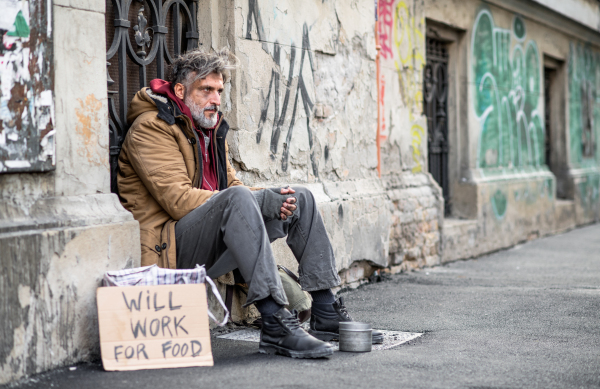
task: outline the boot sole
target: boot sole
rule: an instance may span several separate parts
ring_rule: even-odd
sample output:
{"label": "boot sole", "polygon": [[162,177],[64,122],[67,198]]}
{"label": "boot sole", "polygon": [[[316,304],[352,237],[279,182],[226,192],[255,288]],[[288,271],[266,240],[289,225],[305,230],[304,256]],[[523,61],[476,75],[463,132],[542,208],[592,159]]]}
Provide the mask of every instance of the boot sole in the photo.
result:
{"label": "boot sole", "polygon": [[293,358],[320,358],[329,356],[333,354],[333,348],[329,347],[322,349],[317,350],[297,351],[288,349],[275,345],[263,343],[261,342],[259,345],[259,353],[268,354],[275,354],[287,356]]}
{"label": "boot sole", "polygon": [[[339,341],[339,334],[331,332],[318,331],[310,329],[308,331],[311,335],[320,340],[328,342],[331,341]],[[382,344],[384,340],[382,335],[381,337],[376,337],[372,338],[372,344]]]}

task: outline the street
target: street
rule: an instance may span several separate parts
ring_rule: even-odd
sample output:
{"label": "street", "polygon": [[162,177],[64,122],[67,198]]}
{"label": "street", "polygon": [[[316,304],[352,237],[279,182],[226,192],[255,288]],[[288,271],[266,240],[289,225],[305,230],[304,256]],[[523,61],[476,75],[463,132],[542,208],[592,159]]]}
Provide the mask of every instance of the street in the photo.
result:
{"label": "street", "polygon": [[21,381],[16,388],[238,388],[355,388],[600,388],[600,225],[592,225],[560,235],[543,238],[475,259],[457,262],[444,266],[391,276],[382,282],[366,285],[356,290],[343,292],[349,312],[355,320],[371,322],[376,329],[423,333],[424,335],[394,348],[365,354],[337,352],[329,359],[303,360],[259,354],[257,343],[212,337],[215,367],[154,370],[131,372],[105,372],[99,364],[78,364],[73,371],[67,367]]}

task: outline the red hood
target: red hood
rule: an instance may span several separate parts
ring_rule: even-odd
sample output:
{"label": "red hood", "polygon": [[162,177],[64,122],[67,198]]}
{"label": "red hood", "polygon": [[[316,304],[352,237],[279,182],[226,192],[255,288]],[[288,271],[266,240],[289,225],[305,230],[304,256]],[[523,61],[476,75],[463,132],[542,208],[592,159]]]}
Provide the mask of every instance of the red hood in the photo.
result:
{"label": "red hood", "polygon": [[[170,99],[176,103],[181,112],[187,116],[190,120],[197,132],[198,131],[189,108],[184,102],[175,95],[170,82],[160,79],[155,79],[150,82],[150,87],[153,92],[156,93],[167,95]],[[218,112],[218,116],[217,125],[218,125],[221,114],[222,113]],[[216,126],[216,124],[214,128],[204,130],[213,130]]]}
{"label": "red hood", "polygon": [[171,86],[171,83],[161,79],[155,79],[150,82],[150,87],[153,92],[156,93],[167,95],[172,101],[176,103],[181,112],[187,116],[190,120],[193,126],[195,127],[194,121],[190,110],[184,102],[184,101],[177,97],[174,92]]}

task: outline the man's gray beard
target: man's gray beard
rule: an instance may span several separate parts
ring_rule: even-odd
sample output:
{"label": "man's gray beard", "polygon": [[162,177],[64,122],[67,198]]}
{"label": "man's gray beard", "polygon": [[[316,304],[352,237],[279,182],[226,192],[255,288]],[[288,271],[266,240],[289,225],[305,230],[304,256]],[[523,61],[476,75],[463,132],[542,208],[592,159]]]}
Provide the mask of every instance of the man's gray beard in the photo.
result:
{"label": "man's gray beard", "polygon": [[206,118],[204,111],[210,109],[218,110],[216,106],[210,106],[203,108],[194,103],[192,99],[187,96],[184,101],[185,105],[190,109],[191,113],[196,125],[200,126],[201,128],[210,129],[215,127],[217,123],[218,118],[218,114],[216,111],[210,118]]}

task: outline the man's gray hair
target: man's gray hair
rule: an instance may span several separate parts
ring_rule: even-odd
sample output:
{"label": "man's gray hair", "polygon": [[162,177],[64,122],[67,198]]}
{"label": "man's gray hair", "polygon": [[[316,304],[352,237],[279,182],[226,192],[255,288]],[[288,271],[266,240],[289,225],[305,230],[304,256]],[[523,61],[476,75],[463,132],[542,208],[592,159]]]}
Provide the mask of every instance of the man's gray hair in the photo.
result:
{"label": "man's gray hair", "polygon": [[221,74],[225,82],[229,75],[229,71],[237,67],[237,59],[226,47],[218,51],[209,53],[199,49],[188,52],[180,56],[172,63],[170,76],[168,80],[174,85],[180,83],[184,85],[187,91],[197,80],[206,78],[209,74],[214,73]]}

